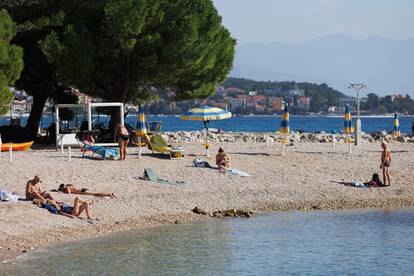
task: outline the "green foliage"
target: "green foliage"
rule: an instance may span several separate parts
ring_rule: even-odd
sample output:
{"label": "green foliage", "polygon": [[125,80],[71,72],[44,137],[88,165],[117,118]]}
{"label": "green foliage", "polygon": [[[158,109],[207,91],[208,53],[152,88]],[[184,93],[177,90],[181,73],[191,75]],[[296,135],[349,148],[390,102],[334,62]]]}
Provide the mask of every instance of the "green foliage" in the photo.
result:
{"label": "green foliage", "polygon": [[52,98],[59,90],[59,83],[54,67],[49,63],[39,47],[39,43],[48,35],[54,31],[58,32],[62,30],[64,22],[65,14],[56,1],[50,0],[4,0],[0,2],[0,8],[6,9],[17,25],[17,33],[13,41],[13,43],[23,48],[24,54],[23,58],[24,64],[24,68],[19,79],[15,82],[15,87],[24,91],[33,96],[33,104],[26,128],[27,139],[32,140],[36,138],[37,133],[43,109],[47,99]]}
{"label": "green foliage", "polygon": [[10,103],[13,99],[13,94],[9,90],[9,85],[13,84],[16,79],[18,79],[23,68],[23,59],[22,61],[23,52],[21,48],[10,44],[10,42],[15,35],[15,26],[11,18],[5,10],[0,10],[0,115],[4,114],[8,111]]}
{"label": "green foliage", "polygon": [[66,26],[63,32],[49,34],[40,44],[43,52],[50,63],[56,66],[59,79],[66,84],[75,86],[87,93],[108,100],[136,102],[142,99],[152,99],[159,91],[174,90],[177,99],[202,98],[212,95],[217,84],[223,81],[232,66],[235,42],[221,23],[221,19],[210,0],[180,0],[176,1],[158,0],[110,0],[95,2],[75,0],[63,6],[66,16],[65,22]]}

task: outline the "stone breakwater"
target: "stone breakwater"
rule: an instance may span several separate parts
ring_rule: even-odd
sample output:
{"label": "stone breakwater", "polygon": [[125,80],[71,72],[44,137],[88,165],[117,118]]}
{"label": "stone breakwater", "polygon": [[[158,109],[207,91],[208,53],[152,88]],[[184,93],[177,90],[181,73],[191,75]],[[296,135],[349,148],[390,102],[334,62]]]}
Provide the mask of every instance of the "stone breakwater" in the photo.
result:
{"label": "stone breakwater", "polygon": [[[266,133],[236,132],[222,132],[215,130],[210,130],[208,136],[209,142],[242,142],[273,143],[278,143],[280,139],[286,139],[291,145],[297,143],[332,143],[334,138],[338,144],[345,143],[349,135],[342,134],[314,133],[303,133],[293,132],[288,135],[284,136],[278,132]],[[179,131],[177,132],[164,132],[161,134],[165,140],[171,143],[184,143],[201,142],[205,141],[205,131]],[[364,143],[394,142],[399,143],[414,143],[414,137],[409,137],[405,135],[394,137],[392,135],[385,132],[376,132],[374,133],[362,133],[362,138]]]}

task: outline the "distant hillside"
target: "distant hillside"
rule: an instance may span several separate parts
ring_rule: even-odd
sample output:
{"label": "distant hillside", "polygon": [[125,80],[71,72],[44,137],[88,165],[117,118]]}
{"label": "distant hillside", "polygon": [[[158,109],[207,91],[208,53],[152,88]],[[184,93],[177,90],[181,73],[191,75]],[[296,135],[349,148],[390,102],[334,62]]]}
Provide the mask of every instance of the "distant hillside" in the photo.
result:
{"label": "distant hillside", "polygon": [[349,36],[340,34],[321,37],[307,42],[296,44],[277,43],[263,44],[257,43],[237,46],[236,55],[232,77],[241,77],[267,81],[278,81],[287,80],[307,82],[325,83],[347,94],[353,93],[347,89],[347,84],[351,82],[362,82],[368,85],[369,91],[381,95],[395,93],[414,95],[414,83],[411,78],[414,71],[414,38],[396,41],[378,37],[373,37],[363,40],[355,39]]}
{"label": "distant hillside", "polygon": [[304,82],[284,81],[280,82],[260,81],[255,81],[250,79],[240,78],[228,78],[223,84],[224,88],[235,87],[247,91],[257,91],[261,94],[263,94],[267,91],[274,91],[276,96],[278,91],[288,91],[296,89],[300,89],[304,90],[306,96],[311,97],[311,111],[317,112],[326,107],[334,105],[335,106],[339,106],[339,99],[346,96],[344,94],[332,88],[325,84],[317,84]]}

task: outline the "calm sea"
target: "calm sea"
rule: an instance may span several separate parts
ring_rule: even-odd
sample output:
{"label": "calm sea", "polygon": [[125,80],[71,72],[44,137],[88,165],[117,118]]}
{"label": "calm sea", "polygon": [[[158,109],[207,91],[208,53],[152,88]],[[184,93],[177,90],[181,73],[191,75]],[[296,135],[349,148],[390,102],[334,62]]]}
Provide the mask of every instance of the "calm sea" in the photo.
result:
{"label": "calm sea", "polygon": [[[281,121],[280,116],[249,116],[245,117],[237,116],[227,120],[215,121],[211,121],[209,126],[213,128],[223,129],[224,131],[243,132],[273,132],[279,129]],[[319,131],[332,132],[340,132],[343,128],[343,118],[339,117],[303,116],[291,116],[290,121],[290,128],[295,131],[299,130],[307,132],[315,132]],[[202,122],[196,121],[185,121],[176,116],[147,116],[147,121],[162,121],[162,131],[177,131],[181,130],[188,131],[201,130],[203,126]],[[393,117],[362,117],[362,129],[366,132],[383,131],[381,130],[392,131],[393,125]],[[400,128],[401,132],[411,134],[411,127],[414,120],[414,117],[400,117]],[[42,119],[42,127],[47,128],[53,121],[53,116],[44,116]],[[77,120],[73,120],[69,123],[69,127],[80,126],[84,117],[79,115]],[[107,116],[94,116],[94,121],[107,124],[108,120]],[[127,116],[126,123],[132,126],[136,126],[136,116]],[[5,117],[0,117],[0,125],[9,124],[9,118]],[[26,124],[27,118],[22,117],[22,125]]]}
{"label": "calm sea", "polygon": [[35,250],[9,263],[0,265],[0,274],[5,275],[293,275],[414,275],[414,209],[402,210],[374,210],[370,209],[345,211],[281,212],[245,219],[211,220],[195,224],[171,225],[131,232],[114,234],[101,238],[57,246],[49,249]]}

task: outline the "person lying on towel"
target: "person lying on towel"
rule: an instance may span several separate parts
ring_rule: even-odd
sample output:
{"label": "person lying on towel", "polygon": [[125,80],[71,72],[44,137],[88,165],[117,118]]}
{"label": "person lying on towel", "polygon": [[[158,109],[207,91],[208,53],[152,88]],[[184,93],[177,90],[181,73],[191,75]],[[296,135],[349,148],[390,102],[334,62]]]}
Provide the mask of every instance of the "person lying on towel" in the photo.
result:
{"label": "person lying on towel", "polygon": [[72,184],[61,184],[58,189],[58,191],[68,194],[75,194],[88,195],[100,197],[107,197],[116,198],[116,195],[113,193],[105,193],[93,192],[89,192],[87,188],[84,188],[80,189],[75,186]]}
{"label": "person lying on towel", "polygon": [[89,208],[94,202],[87,202],[77,197],[76,197],[74,201],[74,205],[70,206],[62,203],[57,203],[56,201],[48,199],[40,200],[42,199],[37,199],[33,200],[33,204],[35,204],[41,207],[46,209],[50,212],[54,214],[58,214],[72,218],[78,217],[84,212],[85,212],[87,219],[92,219],[91,214]]}

